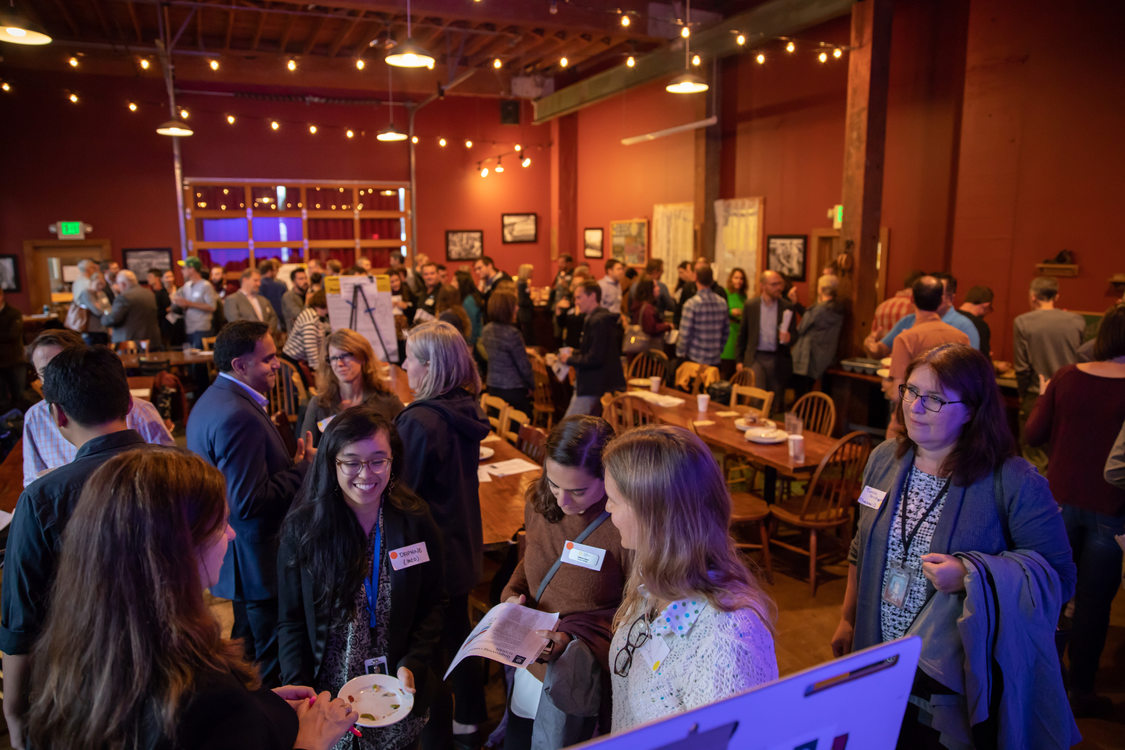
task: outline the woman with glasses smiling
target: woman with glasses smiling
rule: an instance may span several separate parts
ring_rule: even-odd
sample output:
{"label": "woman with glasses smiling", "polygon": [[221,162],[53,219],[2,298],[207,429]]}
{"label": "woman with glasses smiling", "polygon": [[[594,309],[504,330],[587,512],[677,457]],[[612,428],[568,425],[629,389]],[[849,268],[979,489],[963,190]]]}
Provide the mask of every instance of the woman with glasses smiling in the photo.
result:
{"label": "woman with glasses smiling", "polygon": [[314,445],[318,445],[322,434],[335,415],[350,407],[362,404],[373,408],[389,420],[393,420],[404,408],[400,399],[392,392],[379,372],[380,363],[368,341],[356,331],[347,328],[334,331],[326,338],[317,370],[318,395],[308,403],[300,435],[312,432]]}
{"label": "woman with glasses smiling", "polygon": [[[858,503],[858,528],[849,553],[848,579],[841,621],[830,645],[837,656],[908,635],[922,635],[923,653],[899,738],[899,747],[923,748],[976,746],[1070,746],[1074,723],[1067,706],[1053,638],[1059,610],[1074,592],[1075,568],[1059,511],[1044,480],[1030,464],[1017,456],[989,359],[966,344],[946,344],[930,350],[908,364],[896,416],[906,433],[875,448],[868,462]],[[1046,744],[1035,744],[1030,736],[1054,738]],[[1009,667],[998,680],[999,665]]]}
{"label": "woman with glasses smiling", "polygon": [[400,722],[384,727],[364,727],[361,738],[343,740],[337,747],[400,748],[415,746],[426,722],[432,693],[439,682],[431,670],[438,665],[437,648],[444,620],[446,600],[440,534],[425,504],[399,480],[403,474],[403,446],[394,425],[372,407],[360,406],[342,411],[329,426],[311,469],[282,527],[278,563],[279,614],[278,643],[282,675],[336,695],[345,683],[360,675],[379,672],[396,676],[415,697],[412,712]]}
{"label": "woman with glasses smiling", "polygon": [[721,700],[778,677],[773,638],[774,604],[740,558],[729,535],[731,499],[719,467],[707,446],[692,432],[672,426],[649,426],[632,430],[611,442],[604,455],[607,508],[626,548],[636,552],[621,606],[613,619],[614,633],[609,653],[613,696],[612,728],[615,733],[657,719]]}

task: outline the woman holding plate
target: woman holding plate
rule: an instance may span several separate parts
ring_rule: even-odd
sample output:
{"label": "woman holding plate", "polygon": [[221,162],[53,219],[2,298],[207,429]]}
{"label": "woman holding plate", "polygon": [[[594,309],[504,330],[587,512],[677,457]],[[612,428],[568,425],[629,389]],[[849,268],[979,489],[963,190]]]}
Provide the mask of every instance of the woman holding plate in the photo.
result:
{"label": "woman holding plate", "polygon": [[398,480],[403,475],[402,444],[392,423],[371,406],[357,406],[340,413],[328,426],[313,465],[282,527],[279,555],[279,656],[282,674],[336,695],[347,682],[364,675],[391,674],[401,683],[404,699],[381,708],[397,712],[413,695],[413,708],[396,723],[375,727],[384,717],[360,700],[361,748],[414,748],[428,718],[429,698],[438,681],[432,672],[446,604],[440,535],[424,503]]}

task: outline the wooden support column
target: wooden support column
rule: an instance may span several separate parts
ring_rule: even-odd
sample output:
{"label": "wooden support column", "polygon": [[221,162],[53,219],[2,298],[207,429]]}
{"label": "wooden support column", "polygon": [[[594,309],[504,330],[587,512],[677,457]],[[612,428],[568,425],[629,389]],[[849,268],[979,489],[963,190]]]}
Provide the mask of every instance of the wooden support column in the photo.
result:
{"label": "wooden support column", "polygon": [[852,7],[842,197],[844,213],[841,235],[841,251],[850,255],[850,269],[843,270],[840,288],[841,296],[850,299],[851,315],[841,343],[845,351],[853,355],[862,354],[862,343],[870,328],[876,304],[877,256],[880,229],[893,0],[863,0]]}
{"label": "wooden support column", "polygon": [[[714,262],[715,235],[714,203],[720,196],[721,149],[722,137],[721,88],[720,61],[714,60],[710,80],[711,89],[707,93],[706,112],[704,117],[709,118],[713,116],[717,118],[716,124],[696,131],[695,141],[694,208],[694,257],[703,256]],[[671,272],[666,268],[666,275]]]}
{"label": "wooden support column", "polygon": [[[551,170],[550,203],[551,219],[550,259],[556,261],[560,253],[569,253],[578,263],[582,262],[582,244],[578,235],[577,212],[578,179],[577,170],[578,148],[577,114],[573,113],[551,120]],[[549,270],[549,276],[553,276],[554,268]]]}

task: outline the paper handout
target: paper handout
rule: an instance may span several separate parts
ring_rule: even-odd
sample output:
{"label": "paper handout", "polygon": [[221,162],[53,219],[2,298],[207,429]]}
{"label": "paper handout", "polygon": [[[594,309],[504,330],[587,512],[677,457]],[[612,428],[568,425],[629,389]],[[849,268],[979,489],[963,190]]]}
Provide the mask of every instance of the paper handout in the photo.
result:
{"label": "paper handout", "polygon": [[559,618],[559,613],[544,613],[518,604],[505,602],[492,608],[472,631],[458,650],[443,679],[447,679],[454,668],[467,656],[481,656],[501,663],[523,669],[536,659],[547,643],[547,639],[534,634],[536,630],[553,630]]}

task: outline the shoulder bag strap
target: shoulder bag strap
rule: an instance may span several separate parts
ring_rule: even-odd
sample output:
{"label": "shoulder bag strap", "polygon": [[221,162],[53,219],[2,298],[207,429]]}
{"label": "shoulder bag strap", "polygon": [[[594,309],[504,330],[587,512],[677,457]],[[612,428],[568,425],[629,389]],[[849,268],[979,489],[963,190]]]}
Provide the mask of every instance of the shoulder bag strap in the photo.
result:
{"label": "shoulder bag strap", "polygon": [[[542,595],[550,582],[562,564],[562,556],[560,554],[539,585],[535,598],[537,602],[541,599]],[[609,511],[603,511],[600,515],[583,530],[574,541],[577,543],[581,543],[587,538],[606,520],[610,517]]]}
{"label": "shoulder bag strap", "polygon": [[1014,542],[1011,536],[1008,521],[1008,510],[1004,490],[1002,477],[1003,467],[1002,465],[994,471],[993,492],[997,511],[1001,525],[1007,549],[1010,550],[1014,549]]}

